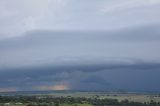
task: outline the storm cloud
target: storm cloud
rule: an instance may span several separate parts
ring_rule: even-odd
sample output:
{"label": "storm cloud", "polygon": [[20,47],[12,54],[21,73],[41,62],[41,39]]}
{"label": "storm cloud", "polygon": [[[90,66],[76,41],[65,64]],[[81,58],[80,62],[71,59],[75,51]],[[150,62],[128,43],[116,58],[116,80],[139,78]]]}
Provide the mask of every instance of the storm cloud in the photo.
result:
{"label": "storm cloud", "polygon": [[121,89],[132,90],[153,90],[158,91],[160,87],[158,83],[159,77],[160,64],[159,55],[160,51],[159,44],[160,37],[159,36],[159,26],[155,25],[150,26],[125,30],[118,30],[117,32],[109,31],[80,31],[82,32],[74,31],[60,31],[38,30],[27,32],[22,36],[8,39],[0,40],[0,47],[1,51],[0,56],[1,56],[0,65],[0,74],[1,88],[13,88],[17,90],[47,90],[64,89],[93,90]]}
{"label": "storm cloud", "polygon": [[116,90],[120,89],[127,90],[158,91],[160,90],[159,78],[160,72],[160,17],[160,0],[80,0],[16,0],[12,1],[8,0],[0,0],[0,60],[0,91],[45,90]]}
{"label": "storm cloud", "polygon": [[160,64],[146,63],[136,63],[136,62],[133,64],[115,64],[109,65],[104,63],[103,65],[91,64],[93,65],[76,65],[53,67],[54,66],[46,67],[42,67],[26,68],[7,70],[3,70],[4,72],[0,71],[1,88],[14,88],[17,90],[56,90],[51,88],[53,85],[53,87],[59,85],[64,86],[68,86],[65,88],[75,90],[117,90],[121,89],[126,90],[131,90],[152,91],[159,91],[160,87],[159,82],[158,84],[160,71]]}

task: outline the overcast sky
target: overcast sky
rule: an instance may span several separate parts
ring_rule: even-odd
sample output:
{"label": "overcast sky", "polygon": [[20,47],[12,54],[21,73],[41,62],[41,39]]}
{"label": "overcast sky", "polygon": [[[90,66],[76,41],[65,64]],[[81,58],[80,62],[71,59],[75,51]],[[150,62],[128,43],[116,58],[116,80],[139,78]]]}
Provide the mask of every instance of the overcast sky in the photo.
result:
{"label": "overcast sky", "polygon": [[160,5],[160,0],[97,0],[91,0],[93,1],[87,0],[33,0],[16,0],[12,1],[8,0],[0,0],[0,27],[1,37],[16,36],[27,31],[38,29],[62,30],[91,30],[95,29],[98,30],[112,30],[129,27],[140,26],[151,24],[159,24],[160,12],[159,13]]}
{"label": "overcast sky", "polygon": [[15,1],[7,0],[0,0],[0,78],[0,91],[34,90],[52,90],[75,89],[116,89],[139,90],[145,90],[156,91],[160,89],[159,79],[160,71],[160,11],[160,0],[13,0]]}

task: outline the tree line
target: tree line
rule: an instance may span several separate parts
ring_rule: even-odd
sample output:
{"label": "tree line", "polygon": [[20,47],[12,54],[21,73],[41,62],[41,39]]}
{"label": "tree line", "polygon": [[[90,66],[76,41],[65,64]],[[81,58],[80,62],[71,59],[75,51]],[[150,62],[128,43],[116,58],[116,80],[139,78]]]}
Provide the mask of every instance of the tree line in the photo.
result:
{"label": "tree line", "polygon": [[68,104],[72,105],[74,104],[76,106],[76,104],[89,104],[93,106],[160,106],[160,102],[154,102],[152,99],[150,102],[146,102],[142,103],[143,102],[138,102],[128,101],[127,99],[122,101],[118,101],[117,99],[108,99],[106,98],[102,99],[94,97],[92,98],[91,96],[90,98],[84,97],[72,97],[70,96],[66,97],[60,96],[62,97],[46,96],[0,96],[0,103],[22,103],[27,105],[25,106],[60,106],[60,104]]}

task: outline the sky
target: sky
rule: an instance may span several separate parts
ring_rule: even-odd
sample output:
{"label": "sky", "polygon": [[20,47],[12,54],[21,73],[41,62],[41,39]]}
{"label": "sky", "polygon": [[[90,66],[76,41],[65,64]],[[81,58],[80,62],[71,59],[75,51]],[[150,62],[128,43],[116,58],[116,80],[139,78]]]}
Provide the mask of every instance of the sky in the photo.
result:
{"label": "sky", "polygon": [[160,11],[160,0],[16,0],[12,1],[8,0],[0,0],[0,78],[0,92],[11,91],[45,90],[120,90],[118,89],[127,90],[152,91],[159,91],[160,89],[159,77],[160,73]]}

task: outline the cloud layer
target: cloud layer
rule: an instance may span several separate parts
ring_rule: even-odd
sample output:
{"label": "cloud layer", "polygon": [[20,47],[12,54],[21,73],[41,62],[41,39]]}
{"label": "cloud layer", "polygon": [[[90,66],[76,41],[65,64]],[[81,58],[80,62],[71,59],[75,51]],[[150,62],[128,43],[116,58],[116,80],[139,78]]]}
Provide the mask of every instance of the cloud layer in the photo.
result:
{"label": "cloud layer", "polygon": [[159,23],[160,14],[159,12],[160,8],[160,4],[159,0],[118,0],[120,1],[106,0],[96,1],[84,0],[78,1],[80,0],[33,0],[35,1],[29,0],[16,0],[12,1],[6,0],[0,0],[0,13],[1,11],[0,20],[0,39],[8,37],[12,37],[20,35],[25,32],[31,30],[39,29],[62,30],[111,30],[124,28],[129,27],[138,26],[142,26],[148,24],[155,24]]}
{"label": "cloud layer", "polygon": [[6,39],[0,41],[0,50],[1,48],[0,57],[0,85],[1,91],[5,89],[8,90],[55,90],[70,89],[91,90],[119,89],[136,90],[141,90],[158,91],[160,87],[159,82],[160,58],[159,56],[160,52],[159,43],[160,39],[159,34],[159,25],[154,25],[150,26],[146,26],[138,28],[134,28],[126,30],[120,30],[116,32],[112,31],[71,31],[59,31],[39,30],[27,32],[23,36]]}
{"label": "cloud layer", "polygon": [[33,0],[16,0],[12,1],[8,0],[0,0],[0,70],[0,91],[32,90],[52,90],[75,89],[80,89],[87,90],[92,89],[97,90],[112,89],[145,90],[156,91],[160,89],[159,79],[160,61],[160,45],[160,0]]}
{"label": "cloud layer", "polygon": [[0,84],[1,89],[7,88],[6,90],[13,88],[15,89],[13,90],[64,90],[68,89],[77,90],[116,90],[120,89],[127,90],[131,90],[152,91],[159,91],[160,87],[159,82],[158,84],[160,71],[160,64],[150,63],[142,63],[136,62],[133,64],[115,64],[109,65],[106,63],[99,65],[100,64],[82,65],[77,65],[63,66],[63,65],[55,67],[53,66],[48,67],[44,67],[24,68],[19,69],[5,70],[3,73],[1,70],[0,78],[1,86]]}

